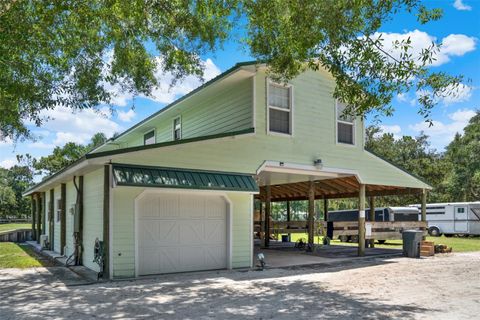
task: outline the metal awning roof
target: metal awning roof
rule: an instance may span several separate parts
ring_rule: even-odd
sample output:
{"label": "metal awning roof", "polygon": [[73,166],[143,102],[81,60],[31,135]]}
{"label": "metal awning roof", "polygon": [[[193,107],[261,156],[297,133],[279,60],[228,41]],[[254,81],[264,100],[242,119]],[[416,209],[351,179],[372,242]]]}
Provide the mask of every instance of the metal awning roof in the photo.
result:
{"label": "metal awning roof", "polygon": [[210,171],[159,167],[141,166],[118,164],[113,164],[112,168],[115,185],[120,186],[136,186],[147,187],[170,188],[213,190],[238,191],[257,193],[259,190],[257,184],[251,175],[238,173],[230,173]]}

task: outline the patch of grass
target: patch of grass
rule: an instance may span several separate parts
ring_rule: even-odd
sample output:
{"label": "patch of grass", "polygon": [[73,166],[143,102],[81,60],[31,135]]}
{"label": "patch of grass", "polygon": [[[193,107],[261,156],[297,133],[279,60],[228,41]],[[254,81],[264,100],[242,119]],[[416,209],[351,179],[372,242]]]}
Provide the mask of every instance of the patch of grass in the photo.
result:
{"label": "patch of grass", "polygon": [[34,251],[30,246],[9,242],[0,242],[0,268],[26,268],[46,266],[52,266],[52,263],[48,260]]}
{"label": "patch of grass", "polygon": [[0,224],[0,232],[7,231],[11,231],[21,229],[31,229],[32,226],[31,223],[8,223],[6,224]]}
{"label": "patch of grass", "polygon": [[[453,252],[463,252],[480,251],[480,237],[470,237],[466,238],[460,237],[452,237],[448,238],[444,236],[438,237],[432,237],[428,236],[427,239],[428,241],[432,241],[436,244],[443,244],[453,248]],[[402,249],[402,240],[387,240],[385,244],[381,244],[375,243],[375,247],[381,248]],[[301,238],[302,238],[306,241],[308,238],[308,234],[291,234],[291,241],[294,242]],[[331,241],[331,245],[344,245],[357,246],[357,243],[343,242],[338,241],[340,240],[335,240]],[[324,237],[315,237],[315,243],[322,243]]]}

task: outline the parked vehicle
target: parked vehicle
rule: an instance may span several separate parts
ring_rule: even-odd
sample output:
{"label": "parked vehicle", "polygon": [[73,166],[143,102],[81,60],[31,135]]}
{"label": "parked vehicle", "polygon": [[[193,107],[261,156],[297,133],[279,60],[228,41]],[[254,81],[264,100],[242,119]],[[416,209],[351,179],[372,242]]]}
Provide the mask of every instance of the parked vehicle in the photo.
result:
{"label": "parked vehicle", "polygon": [[[428,223],[428,233],[432,236],[441,236],[443,233],[445,236],[462,235],[480,235],[480,201],[475,202],[465,202],[443,203],[437,203],[427,204],[426,211],[426,219]],[[420,209],[422,205],[416,204],[411,206]]]}
{"label": "parked vehicle", "polygon": [[[375,221],[387,222],[402,221],[419,221],[419,209],[415,207],[384,207],[380,208],[375,208]],[[330,211],[328,214],[328,221],[327,226],[333,227],[332,222],[349,221],[358,221],[359,210],[339,210],[337,211]],[[356,242],[358,241],[357,236],[339,236],[339,239],[343,242],[350,242],[348,241]],[[370,221],[369,210],[367,207],[366,212],[366,221]],[[386,239],[377,239],[379,243],[385,243]]]}

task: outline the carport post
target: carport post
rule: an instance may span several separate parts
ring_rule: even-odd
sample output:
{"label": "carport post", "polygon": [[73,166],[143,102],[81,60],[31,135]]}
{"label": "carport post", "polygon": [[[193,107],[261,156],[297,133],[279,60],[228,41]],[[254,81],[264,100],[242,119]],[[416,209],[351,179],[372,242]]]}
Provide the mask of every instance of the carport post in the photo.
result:
{"label": "carport post", "polygon": [[[288,201],[286,202],[287,218],[287,222],[290,222],[291,220],[291,212],[290,201]],[[291,233],[288,233],[288,240],[290,243],[291,239]],[[288,223],[287,228],[289,228],[290,227]]]}
{"label": "carport post", "polygon": [[36,239],[37,243],[40,243],[41,227],[42,216],[41,211],[42,206],[41,203],[41,196],[42,195],[38,194],[36,196],[36,218],[37,226]]}
{"label": "carport post", "polygon": [[[375,220],[375,197],[373,196],[371,196],[369,200],[370,200],[369,207],[370,207],[369,214],[369,218],[370,222],[374,222]],[[369,244],[370,248],[374,248],[374,245],[375,239],[371,238],[373,239],[370,239]]]}
{"label": "carport post", "polygon": [[308,244],[312,246],[313,246],[314,242],[314,214],[315,204],[314,206],[315,200],[315,185],[314,181],[310,181],[308,196]]}
{"label": "carport post", "polygon": [[324,221],[328,221],[328,199],[326,198],[324,198],[323,208],[324,210]]}
{"label": "carport post", "polygon": [[32,240],[36,240],[36,206],[35,195],[32,195],[31,198],[31,207],[32,225]]}
{"label": "carport post", "polygon": [[268,186],[265,186],[266,191],[265,212],[265,231],[264,238],[265,236],[264,245],[265,247],[269,247],[270,233],[270,224],[271,204],[271,190],[270,185],[266,185]]}
{"label": "carport post", "polygon": [[360,184],[359,195],[359,206],[358,227],[358,256],[364,256],[365,254],[365,186],[364,184]]}
{"label": "carport post", "polygon": [[422,189],[422,194],[421,211],[421,220],[422,222],[426,222],[426,207],[427,197],[427,193],[426,189]]}

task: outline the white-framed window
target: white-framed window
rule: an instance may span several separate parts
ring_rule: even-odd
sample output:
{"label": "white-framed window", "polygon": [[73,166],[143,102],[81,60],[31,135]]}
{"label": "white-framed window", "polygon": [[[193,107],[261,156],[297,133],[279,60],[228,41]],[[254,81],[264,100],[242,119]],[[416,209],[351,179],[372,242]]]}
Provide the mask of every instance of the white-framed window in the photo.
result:
{"label": "white-framed window", "polygon": [[345,115],[343,114],[345,109],[347,105],[337,100],[336,103],[336,137],[337,143],[353,145],[355,144],[355,119],[353,116]]}
{"label": "white-framed window", "polygon": [[155,130],[152,130],[144,134],[144,145],[147,145],[154,144],[156,140],[155,135]]}
{"label": "white-framed window", "polygon": [[279,84],[268,81],[267,84],[267,129],[269,133],[292,135],[293,133],[293,85],[287,85]]}
{"label": "white-framed window", "polygon": [[173,140],[180,140],[182,137],[182,130],[181,117],[179,116],[173,119]]}
{"label": "white-framed window", "polygon": [[61,214],[62,206],[62,202],[60,198],[57,198],[57,204],[56,217],[56,221],[57,223],[61,221]]}

